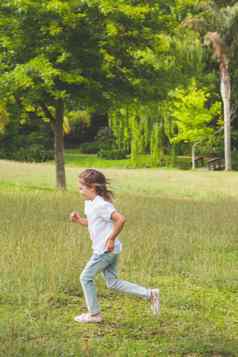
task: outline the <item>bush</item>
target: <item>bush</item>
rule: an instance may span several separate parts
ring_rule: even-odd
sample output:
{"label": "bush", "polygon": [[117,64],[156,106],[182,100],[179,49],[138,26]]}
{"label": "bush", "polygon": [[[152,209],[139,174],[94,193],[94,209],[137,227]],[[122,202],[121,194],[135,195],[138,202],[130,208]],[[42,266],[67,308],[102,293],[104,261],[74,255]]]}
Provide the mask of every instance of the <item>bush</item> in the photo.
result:
{"label": "bush", "polygon": [[28,148],[21,148],[16,151],[12,152],[4,150],[0,150],[0,158],[5,159],[20,161],[33,162],[43,162],[51,160],[55,159],[54,158],[54,154],[53,150],[45,150],[45,148],[41,145],[33,145]]}
{"label": "bush", "polygon": [[112,129],[108,127],[101,127],[98,131],[96,136],[95,139],[98,142],[106,149],[107,147],[108,149],[113,147],[113,144],[115,140],[113,134]]}
{"label": "bush", "polygon": [[126,151],[121,150],[117,149],[102,149],[98,152],[97,156],[104,159],[111,160],[117,160],[126,159],[127,157],[127,155]]}
{"label": "bush", "polygon": [[100,143],[96,142],[88,143],[87,142],[80,145],[80,151],[81,153],[90,154],[96,154],[100,149]]}

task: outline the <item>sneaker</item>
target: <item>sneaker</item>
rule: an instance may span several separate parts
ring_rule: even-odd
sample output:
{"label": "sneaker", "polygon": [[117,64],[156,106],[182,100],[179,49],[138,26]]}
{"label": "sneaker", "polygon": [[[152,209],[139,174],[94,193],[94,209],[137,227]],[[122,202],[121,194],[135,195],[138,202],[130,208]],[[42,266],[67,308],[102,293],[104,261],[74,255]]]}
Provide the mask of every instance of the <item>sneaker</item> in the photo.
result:
{"label": "sneaker", "polygon": [[155,313],[155,315],[160,313],[160,293],[159,289],[151,289],[151,309],[153,313],[154,315]]}
{"label": "sneaker", "polygon": [[74,319],[76,322],[85,323],[98,323],[102,322],[103,319],[102,318],[101,314],[93,315],[92,315],[89,313],[86,313],[79,315],[74,318]]}

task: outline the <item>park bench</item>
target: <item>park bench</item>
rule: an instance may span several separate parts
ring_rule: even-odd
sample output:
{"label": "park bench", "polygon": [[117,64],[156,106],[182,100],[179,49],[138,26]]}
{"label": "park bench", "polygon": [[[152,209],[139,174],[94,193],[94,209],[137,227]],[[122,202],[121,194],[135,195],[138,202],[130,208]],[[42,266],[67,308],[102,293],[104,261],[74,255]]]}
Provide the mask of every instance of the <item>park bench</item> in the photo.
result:
{"label": "park bench", "polygon": [[214,157],[214,158],[208,160],[207,165],[208,165],[208,169],[211,170],[224,170],[225,166],[224,161],[224,159],[218,157]]}

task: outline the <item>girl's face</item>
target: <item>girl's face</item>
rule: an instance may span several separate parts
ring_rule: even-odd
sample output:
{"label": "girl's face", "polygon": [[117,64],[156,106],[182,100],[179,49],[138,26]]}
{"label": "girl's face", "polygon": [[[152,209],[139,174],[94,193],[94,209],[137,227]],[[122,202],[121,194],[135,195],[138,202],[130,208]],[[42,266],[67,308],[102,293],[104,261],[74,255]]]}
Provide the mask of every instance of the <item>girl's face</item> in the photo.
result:
{"label": "girl's face", "polygon": [[91,187],[87,186],[83,180],[81,178],[79,181],[79,190],[80,194],[84,197],[85,200],[93,200],[95,198],[96,194],[95,186],[94,188],[93,186]]}

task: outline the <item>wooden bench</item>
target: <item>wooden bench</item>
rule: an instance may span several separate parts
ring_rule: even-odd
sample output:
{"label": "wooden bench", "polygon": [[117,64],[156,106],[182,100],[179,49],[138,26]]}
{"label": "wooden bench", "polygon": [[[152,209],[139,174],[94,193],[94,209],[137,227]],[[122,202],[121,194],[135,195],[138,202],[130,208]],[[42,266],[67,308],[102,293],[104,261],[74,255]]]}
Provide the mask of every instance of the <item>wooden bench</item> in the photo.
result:
{"label": "wooden bench", "polygon": [[208,169],[211,170],[224,170],[225,168],[224,159],[218,157],[214,157],[214,158],[208,160],[207,165],[208,165]]}

